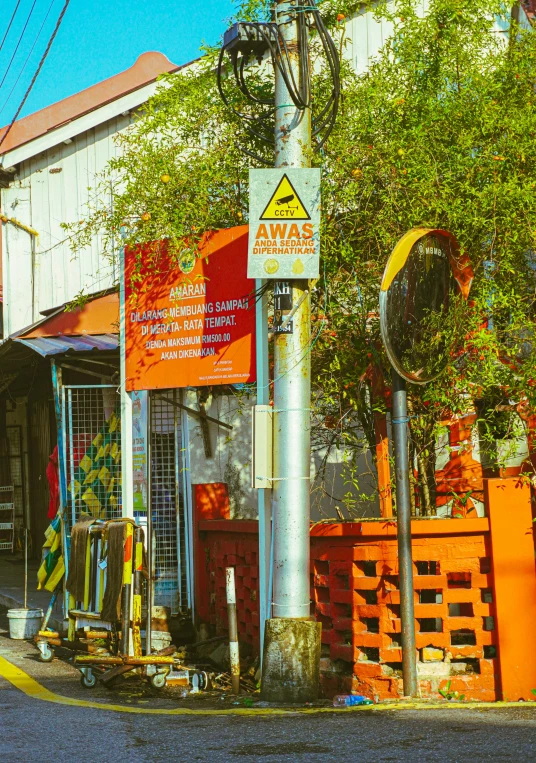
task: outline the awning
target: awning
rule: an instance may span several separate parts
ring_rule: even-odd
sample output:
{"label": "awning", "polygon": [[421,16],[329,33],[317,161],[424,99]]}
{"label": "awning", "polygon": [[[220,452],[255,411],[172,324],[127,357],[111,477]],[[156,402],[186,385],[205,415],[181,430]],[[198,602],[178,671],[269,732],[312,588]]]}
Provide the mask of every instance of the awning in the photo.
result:
{"label": "awning", "polygon": [[68,303],[55,309],[35,324],[13,335],[25,339],[43,337],[83,337],[88,336],[117,334],[119,323],[119,296],[117,292],[108,290],[88,297],[86,302],[80,306],[72,307]]}
{"label": "awning", "polygon": [[12,341],[22,344],[32,349],[38,353],[43,357],[47,357],[62,354],[69,352],[88,352],[94,350],[106,351],[109,350],[117,350],[119,346],[119,336],[116,334],[106,334],[102,335],[66,336],[25,338],[17,338]]}
{"label": "awning", "polygon": [[50,314],[31,326],[14,333],[0,344],[0,395],[8,388],[11,395],[27,395],[41,373],[50,376],[50,366],[46,359],[57,356],[60,364],[71,373],[75,372],[101,379],[113,376],[118,370],[119,337],[118,333],[119,301],[117,292],[107,291],[92,295],[82,306],[72,309],[67,305],[52,310]]}

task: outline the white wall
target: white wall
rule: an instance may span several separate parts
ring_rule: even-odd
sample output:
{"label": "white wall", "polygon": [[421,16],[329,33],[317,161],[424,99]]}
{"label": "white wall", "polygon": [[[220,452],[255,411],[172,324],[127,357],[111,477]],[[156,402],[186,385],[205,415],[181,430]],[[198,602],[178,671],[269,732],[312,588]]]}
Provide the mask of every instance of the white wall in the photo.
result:
{"label": "white wall", "polygon": [[[213,423],[208,423],[209,435],[213,454],[211,458],[206,457],[201,429],[198,418],[188,415],[189,433],[190,477],[191,485],[218,482],[225,482],[228,486],[232,519],[248,519],[257,518],[257,492],[251,488],[251,407],[256,403],[253,395],[221,395],[216,392],[205,409],[208,415],[232,426],[232,430],[225,429]],[[186,390],[183,403],[192,409],[197,410],[197,401],[195,391]]]}
{"label": "white wall", "polygon": [[86,214],[88,202],[96,192],[97,176],[118,150],[114,142],[114,136],[130,124],[130,116],[120,116],[76,137],[68,144],[62,143],[21,163],[10,187],[2,190],[2,211],[8,217],[13,217],[38,232],[37,237],[9,223],[2,224],[3,278],[5,335],[12,333],[39,319],[41,311],[61,304],[72,299],[81,291],[93,292],[111,285],[114,279],[112,264],[101,254],[98,238],[94,237],[92,246],[74,255],[60,223],[78,221]]}

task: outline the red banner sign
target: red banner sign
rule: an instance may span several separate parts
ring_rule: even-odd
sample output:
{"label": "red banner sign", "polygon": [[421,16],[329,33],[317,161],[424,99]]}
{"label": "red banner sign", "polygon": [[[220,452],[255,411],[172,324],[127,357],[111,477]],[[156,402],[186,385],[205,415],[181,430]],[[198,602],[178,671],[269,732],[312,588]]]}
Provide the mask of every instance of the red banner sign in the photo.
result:
{"label": "red banner sign", "polygon": [[247,383],[255,380],[255,281],[247,278],[248,227],[241,226],[207,235],[200,248],[201,255],[185,247],[177,258],[168,254],[165,245],[125,252],[126,375],[128,391]]}

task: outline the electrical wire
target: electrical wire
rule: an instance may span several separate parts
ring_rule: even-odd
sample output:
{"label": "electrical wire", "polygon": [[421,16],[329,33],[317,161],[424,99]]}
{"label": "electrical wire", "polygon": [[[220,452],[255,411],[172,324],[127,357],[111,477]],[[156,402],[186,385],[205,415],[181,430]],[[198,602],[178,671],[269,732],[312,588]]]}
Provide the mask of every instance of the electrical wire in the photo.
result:
{"label": "electrical wire", "polygon": [[42,56],[36,71],[30,83],[12,120],[5,131],[0,140],[0,147],[2,146],[18,117],[39,75],[58,32],[70,2],[70,0],[66,0],[56,23],[55,27],[50,37],[46,48]]}
{"label": "electrical wire", "polygon": [[[300,0],[294,8],[284,10],[290,18],[294,17],[298,25],[298,43],[301,55],[299,61],[299,83],[297,83],[286,42],[277,23],[269,22],[244,22],[239,25],[246,36],[236,44],[236,39],[221,48],[217,68],[217,87],[223,103],[242,121],[245,132],[265,144],[274,145],[273,117],[276,110],[274,97],[268,98],[254,93],[248,85],[245,75],[246,68],[253,54],[261,64],[264,52],[268,52],[273,67],[281,76],[293,105],[299,112],[312,107],[311,75],[309,69],[309,31],[311,27],[316,28],[332,83],[331,92],[317,114],[313,113],[313,135],[317,150],[321,150],[334,127],[340,100],[340,63],[337,49],[316,6],[312,3],[305,5]],[[236,108],[224,87],[224,61],[226,53],[230,56],[236,88],[252,107],[252,112]],[[271,165],[270,161],[243,147],[242,152],[264,164]],[[248,50],[248,38],[252,42]]]}
{"label": "electrical wire", "polygon": [[4,83],[7,76],[10,70],[17,52],[24,36],[27,27],[34,10],[37,0],[34,0],[27,18],[14,51],[10,60],[8,66],[0,83],[0,89]]}
{"label": "electrical wire", "polygon": [[0,109],[0,113],[2,113],[10,99],[28,63],[37,43],[56,0],[52,0],[38,32],[33,44],[14,84],[4,103]]}
{"label": "electrical wire", "polygon": [[17,2],[9,23],[3,38],[0,44],[0,52],[1,52],[14,20],[17,12],[20,5],[21,0],[17,0]]}

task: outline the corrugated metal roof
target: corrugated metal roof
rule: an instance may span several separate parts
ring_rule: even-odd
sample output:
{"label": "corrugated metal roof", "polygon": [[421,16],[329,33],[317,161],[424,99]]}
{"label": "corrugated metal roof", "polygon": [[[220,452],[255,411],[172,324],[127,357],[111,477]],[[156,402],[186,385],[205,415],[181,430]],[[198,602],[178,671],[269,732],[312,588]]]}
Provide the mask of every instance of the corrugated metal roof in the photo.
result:
{"label": "corrugated metal roof", "polygon": [[102,335],[66,336],[30,338],[32,339],[17,338],[13,340],[32,349],[44,357],[62,354],[70,351],[77,352],[85,352],[93,350],[114,350],[118,349],[119,343],[119,336],[116,334],[106,334]]}

